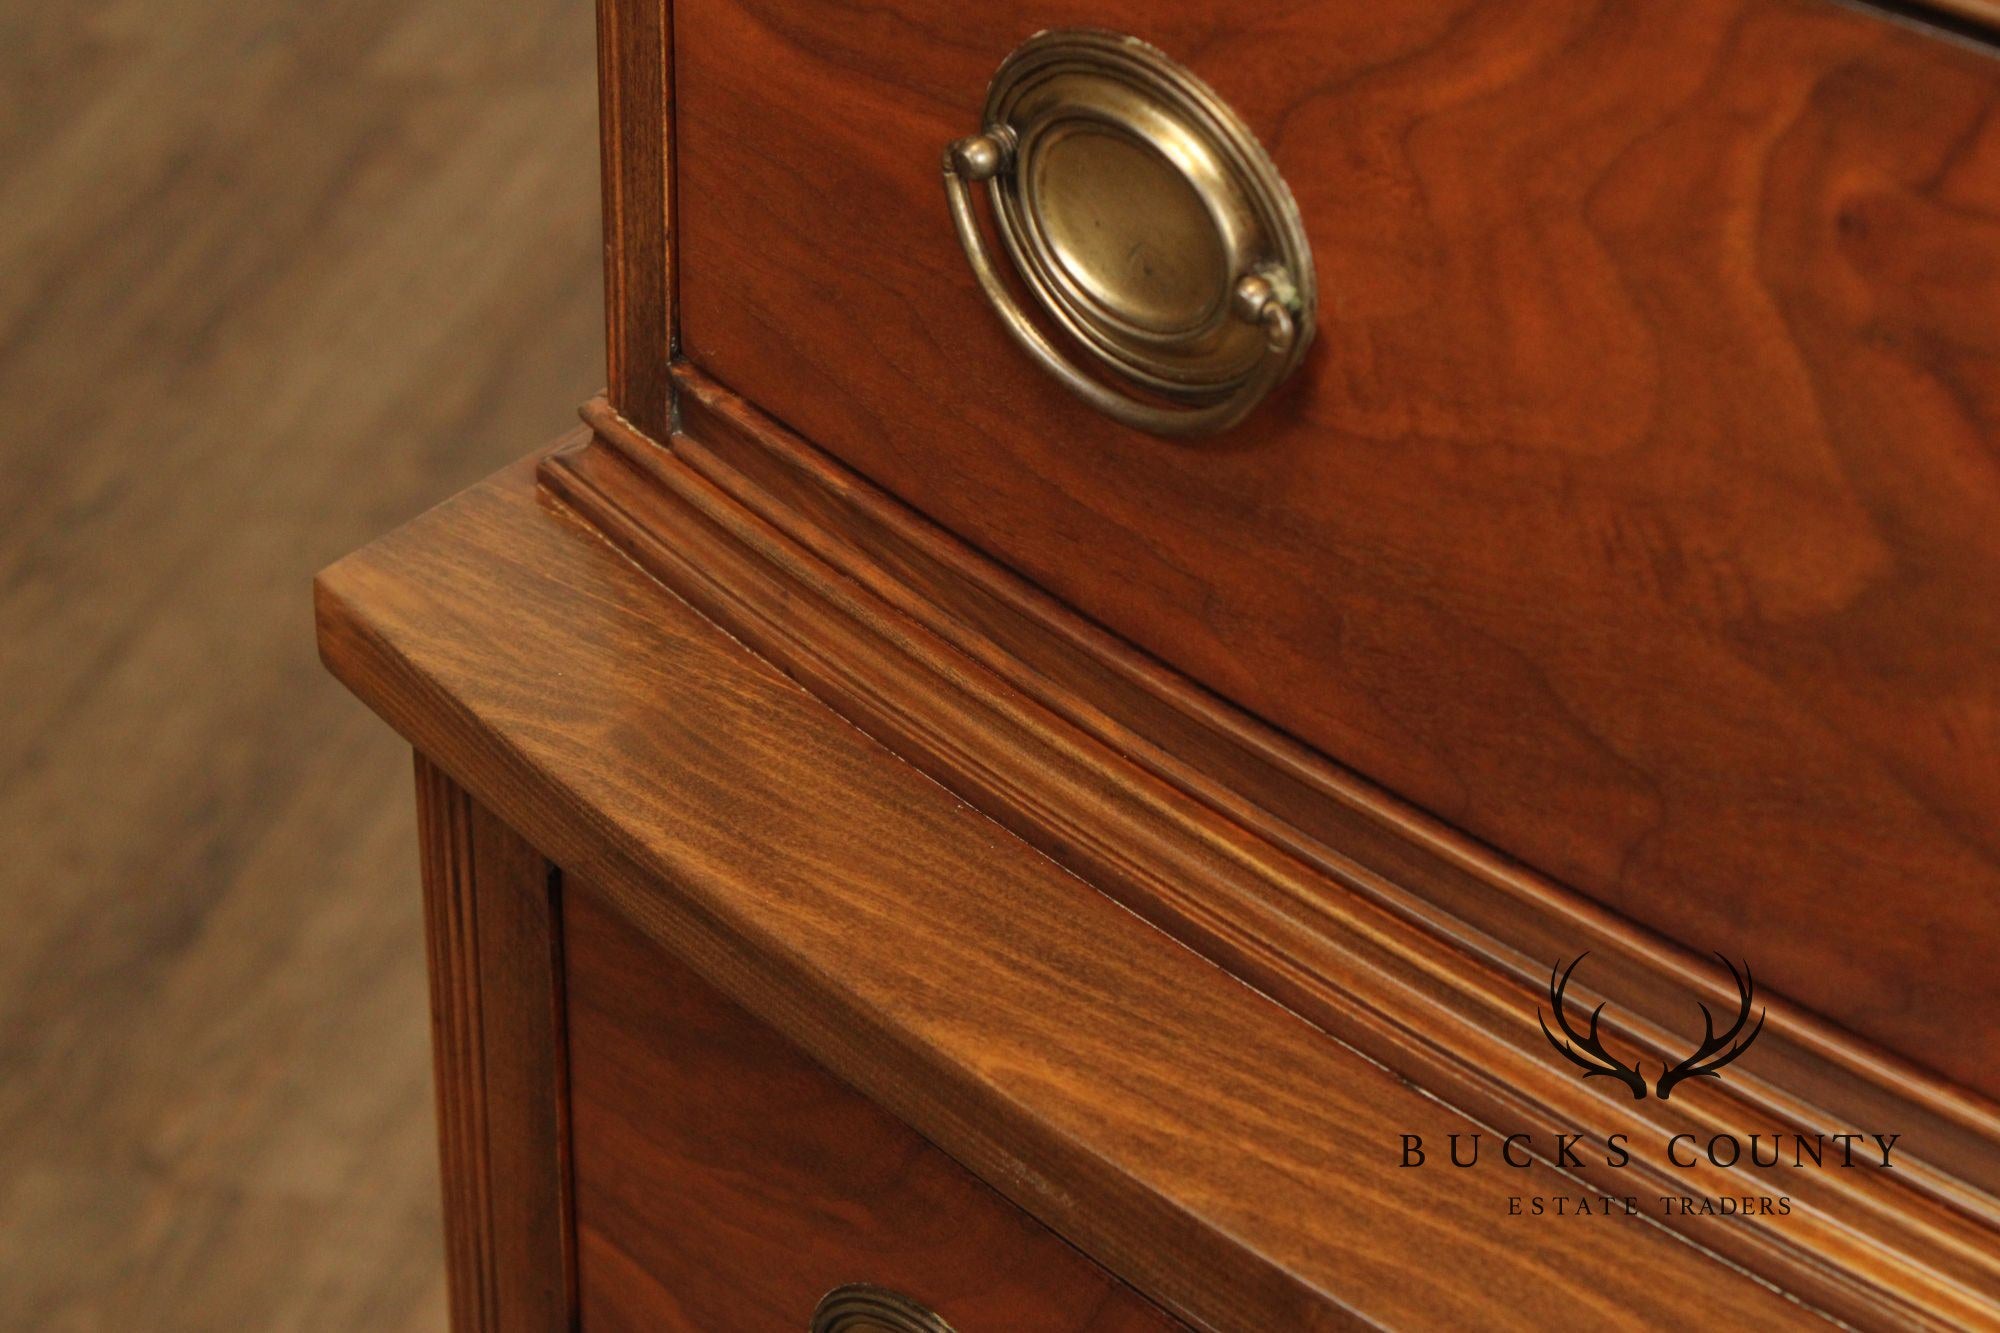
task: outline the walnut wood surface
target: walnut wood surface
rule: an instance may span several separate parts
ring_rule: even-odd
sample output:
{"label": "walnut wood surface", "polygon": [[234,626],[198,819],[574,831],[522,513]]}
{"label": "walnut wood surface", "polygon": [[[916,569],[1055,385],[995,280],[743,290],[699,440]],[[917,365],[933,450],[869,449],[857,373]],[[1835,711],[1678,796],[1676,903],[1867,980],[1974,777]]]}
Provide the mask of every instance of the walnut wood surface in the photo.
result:
{"label": "walnut wood surface", "polygon": [[526,1333],[573,1326],[576,1303],[573,1224],[571,1218],[561,929],[554,870],[536,851],[431,763],[418,756],[417,791],[432,999],[433,1041],[452,1326],[463,1333]]}
{"label": "walnut wood surface", "polygon": [[[1782,1218],[1674,1218],[1700,1243],[1857,1324],[1950,1327],[2000,1319],[2000,1118],[1993,1107],[1770,996],[1757,1053],[1699,1092],[1635,1106],[1616,1084],[1587,1085],[1551,1053],[1536,1023],[1551,957],[1591,953],[1589,1006],[1607,999],[1618,1046],[1658,1069],[1686,1054],[1695,998],[1727,1013],[1713,967],[1484,852],[1142,660],[761,418],[735,397],[684,371],[671,453],[598,403],[585,409],[597,441],[549,458],[543,480],[641,565],[859,726],[1047,854],[1300,1013],[1487,1124],[1567,1126],[1593,1137],[1817,1132],[1829,1124],[1895,1125],[1904,1151],[1895,1172],[1815,1172],[1785,1183],[1794,1205]],[[1585,1162],[1576,1173],[1608,1192],[1730,1191],[1733,1175],[1690,1176],[1643,1159],[1620,1170]]]}
{"label": "walnut wood surface", "polygon": [[665,431],[670,419],[670,391],[666,375],[671,357],[673,142],[668,118],[661,113],[672,98],[672,26],[670,9],[658,0],[597,0],[607,379],[609,390],[631,419],[646,429]]}
{"label": "walnut wood surface", "polygon": [[[1427,810],[1694,949],[1751,958],[1762,982],[1987,1094],[2000,1089],[2000,824],[2000,473],[1994,448],[2000,416],[2000,68],[1987,50],[1818,0],[1707,0],[1615,6],[1556,0],[1497,6],[1204,3],[782,4],[772,0],[684,0],[675,6],[680,334],[687,357],[805,436],[1123,637]],[[1072,22],[1145,36],[1214,84],[1266,143],[1297,194],[1321,272],[1321,336],[1295,384],[1238,431],[1182,446],[1118,430],[1057,390],[1017,353],[981,300],[953,237],[935,175],[940,145],[973,129],[985,81],[1004,53],[1036,28]]]}
{"label": "walnut wood surface", "polygon": [[563,901],[570,1016],[583,1325],[590,1330],[804,1330],[819,1297],[836,1286],[862,1281],[895,1289],[931,1307],[963,1333],[1162,1333],[1181,1326],[1084,1258],[892,1117],[828,1075],[783,1037],[753,1019],[616,915],[584,884],[570,882]]}
{"label": "walnut wood surface", "polygon": [[317,589],[323,656],[346,683],[537,847],[597,885],[620,914],[828,1068],[1146,1294],[1200,1324],[1223,1329],[1320,1328],[1360,1318],[1401,1326],[1544,1326],[1554,1319],[1678,1325],[1729,1317],[1770,1327],[1814,1322],[1815,1314],[1640,1217],[1584,1228],[1507,1229],[1506,1197],[1576,1188],[1551,1168],[1441,1174],[1397,1169],[1397,1134],[1471,1133],[1476,1126],[1159,934],[880,747],[726,636],[537,490],[528,466],[468,492],[322,574]]}

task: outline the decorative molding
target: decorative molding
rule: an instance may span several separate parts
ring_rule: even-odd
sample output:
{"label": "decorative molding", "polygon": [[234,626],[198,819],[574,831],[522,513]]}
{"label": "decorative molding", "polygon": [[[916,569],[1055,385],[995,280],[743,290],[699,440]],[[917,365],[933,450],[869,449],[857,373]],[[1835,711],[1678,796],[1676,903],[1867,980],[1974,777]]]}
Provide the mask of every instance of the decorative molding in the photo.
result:
{"label": "decorative molding", "polygon": [[[2000,1116],[1989,1102],[1774,997],[1754,1056],[1666,1102],[1585,1083],[1551,1053],[1535,1017],[1553,959],[1593,953],[1573,998],[1606,1005],[1606,1032],[1640,1060],[1670,1063],[1687,1050],[1699,1003],[1726,1008],[1736,992],[1716,963],[1645,931],[1454,832],[1121,643],[835,464],[690,367],[677,370],[681,429],[667,448],[597,401],[583,409],[595,438],[542,463],[541,482],[640,566],[869,734],[1056,861],[1338,1038],[1496,1130],[1641,1135],[1873,1131],[1902,1134],[1896,1171],[1804,1171],[1785,1183],[1795,1208],[1786,1218],[1671,1218],[1691,1239],[1833,1315],[1861,1324],[1961,1326],[2000,1319]],[[1569,1169],[1605,1193],[1742,1192],[1728,1172],[1668,1173],[1635,1157],[1628,1170]]]}

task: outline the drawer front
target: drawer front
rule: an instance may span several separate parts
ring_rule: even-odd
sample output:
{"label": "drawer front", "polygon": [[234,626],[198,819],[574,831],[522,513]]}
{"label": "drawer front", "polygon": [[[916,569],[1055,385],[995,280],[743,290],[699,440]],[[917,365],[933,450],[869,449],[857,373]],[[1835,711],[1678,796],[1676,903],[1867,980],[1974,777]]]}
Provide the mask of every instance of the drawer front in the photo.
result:
{"label": "drawer front", "polygon": [[[1758,980],[1896,1048],[1929,1051],[1939,1022],[1959,1022],[1943,1071],[1994,1092],[2000,1051],[2000,983],[1984,955],[2000,928],[2000,458],[2000,70],[1987,49],[1818,0],[1313,4],[987,3],[676,0],[674,49],[680,323],[688,358],[860,471],[1153,654],[1435,813],[1673,938],[1756,958]],[[969,273],[938,188],[942,146],[976,129],[987,78],[1037,28],[1074,24],[1121,29],[1149,40],[1209,82],[1264,143],[1297,197],[1319,272],[1318,338],[1294,377],[1243,425],[1207,441],[1172,442],[1119,427],[1063,392],[1010,342]]]}
{"label": "drawer front", "polygon": [[[821,1299],[838,1287],[867,1284],[901,1294],[961,1332],[1159,1333],[1181,1327],[904,1126],[841,1083],[635,932],[581,886],[564,895],[563,918],[581,1315],[586,1330],[806,1333]],[[830,1325],[850,1333],[903,1325],[862,1322]],[[908,1333],[933,1333],[913,1321]]]}

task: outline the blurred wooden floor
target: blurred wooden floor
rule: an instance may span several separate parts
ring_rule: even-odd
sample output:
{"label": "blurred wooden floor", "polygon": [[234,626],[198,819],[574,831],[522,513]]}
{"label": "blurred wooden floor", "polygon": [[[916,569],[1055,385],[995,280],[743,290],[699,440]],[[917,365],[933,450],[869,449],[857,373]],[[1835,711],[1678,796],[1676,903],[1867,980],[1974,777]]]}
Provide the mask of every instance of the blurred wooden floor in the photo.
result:
{"label": "blurred wooden floor", "polygon": [[601,379],[592,8],[579,0],[81,0],[56,6],[0,0],[0,906],[0,1328],[44,1330],[437,1329],[445,1320],[408,752],[319,670],[307,586],[314,569],[560,431]]}

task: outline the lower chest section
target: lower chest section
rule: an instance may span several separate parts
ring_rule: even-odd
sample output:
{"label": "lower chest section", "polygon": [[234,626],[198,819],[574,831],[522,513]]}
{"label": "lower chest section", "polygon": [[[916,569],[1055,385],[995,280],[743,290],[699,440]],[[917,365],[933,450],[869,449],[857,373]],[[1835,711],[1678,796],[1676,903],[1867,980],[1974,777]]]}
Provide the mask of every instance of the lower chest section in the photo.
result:
{"label": "lower chest section", "polygon": [[563,895],[578,1279],[583,1328],[595,1330],[811,1330],[815,1333],[928,1333],[1024,1330],[1157,1333],[1180,1326],[883,1110],[853,1091],[645,939],[582,888]]}

